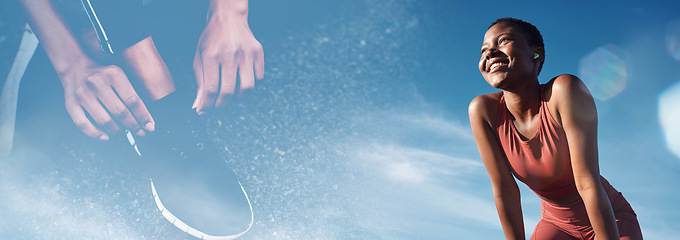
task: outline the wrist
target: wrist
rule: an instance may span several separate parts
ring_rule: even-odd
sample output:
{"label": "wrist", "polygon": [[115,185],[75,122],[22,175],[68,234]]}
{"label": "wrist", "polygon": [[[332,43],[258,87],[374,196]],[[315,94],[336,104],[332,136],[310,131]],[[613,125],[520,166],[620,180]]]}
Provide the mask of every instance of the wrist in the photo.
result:
{"label": "wrist", "polygon": [[84,55],[79,57],[75,56],[70,56],[66,58],[63,58],[57,61],[52,61],[55,70],[64,88],[67,88],[73,84],[79,77],[79,75],[84,74],[85,71],[95,65],[95,62],[88,57]]}
{"label": "wrist", "polygon": [[51,60],[53,66],[54,66],[55,70],[60,77],[63,76],[68,75],[72,73],[89,67],[96,63],[82,52],[80,54],[78,53],[69,54],[69,56],[63,56],[59,59]]}
{"label": "wrist", "polygon": [[243,20],[247,21],[248,13],[248,0],[211,0],[210,3],[208,15],[208,21],[215,19],[220,21],[237,20]]}

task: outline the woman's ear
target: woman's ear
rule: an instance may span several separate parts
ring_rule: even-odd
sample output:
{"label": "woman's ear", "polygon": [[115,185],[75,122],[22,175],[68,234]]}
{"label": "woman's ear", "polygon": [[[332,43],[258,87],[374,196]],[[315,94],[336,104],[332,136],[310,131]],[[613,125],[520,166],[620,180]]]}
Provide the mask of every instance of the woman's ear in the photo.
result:
{"label": "woman's ear", "polygon": [[534,49],[534,53],[533,58],[535,62],[540,62],[544,60],[545,56],[545,50],[541,47],[537,47]]}

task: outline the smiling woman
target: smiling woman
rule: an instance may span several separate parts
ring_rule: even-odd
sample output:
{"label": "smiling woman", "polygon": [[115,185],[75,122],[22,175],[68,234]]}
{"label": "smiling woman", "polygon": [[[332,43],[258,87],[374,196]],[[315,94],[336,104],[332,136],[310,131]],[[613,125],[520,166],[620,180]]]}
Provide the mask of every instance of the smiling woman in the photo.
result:
{"label": "smiling woman", "polygon": [[[499,88],[499,78],[493,76],[502,76],[508,73],[510,63],[509,58],[499,57],[495,57],[501,54],[509,54],[506,56],[512,56],[519,55],[517,59],[529,61],[513,61],[512,69],[523,69],[526,74],[531,74],[534,63],[538,62],[538,72],[535,78],[540,73],[544,60],[545,53],[543,41],[542,37],[536,28],[524,27],[521,25],[514,25],[525,33],[508,31],[496,32],[488,32],[485,38],[490,37],[493,41],[485,41],[482,46],[480,62],[479,67],[482,74],[492,87]],[[525,40],[528,44],[517,44],[519,39]],[[534,58],[532,59],[521,55],[528,53]],[[515,71],[514,74],[523,73]],[[494,25],[501,22],[497,21]]]}
{"label": "smiling woman", "polygon": [[642,239],[641,231],[635,213],[626,199],[601,176],[599,171],[597,141],[597,114],[593,98],[581,80],[573,75],[561,75],[542,85],[537,80],[545,58],[543,39],[535,26],[521,20],[510,18],[501,18],[492,23],[484,37],[479,64],[479,69],[485,80],[492,86],[503,91],[479,96],[472,101],[469,108],[471,126],[482,159],[491,179],[496,207],[507,239],[525,239],[519,189],[512,175],[523,182],[542,199],[542,218],[534,230],[531,239],[596,239]]}

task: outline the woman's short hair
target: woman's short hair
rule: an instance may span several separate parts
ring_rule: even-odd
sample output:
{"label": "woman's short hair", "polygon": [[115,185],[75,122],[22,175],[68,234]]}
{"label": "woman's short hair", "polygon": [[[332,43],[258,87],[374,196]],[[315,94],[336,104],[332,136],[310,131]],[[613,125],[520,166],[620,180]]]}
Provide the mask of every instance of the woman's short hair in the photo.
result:
{"label": "woman's short hair", "polygon": [[[524,33],[527,38],[529,45],[533,47],[541,47],[545,50],[543,38],[539,30],[532,24],[519,19],[507,17],[504,18],[500,18],[496,20],[491,24],[487,30],[497,24],[502,23],[512,27],[518,29]],[[544,52],[543,61],[540,63],[538,71],[540,72],[545,61],[545,54]]]}

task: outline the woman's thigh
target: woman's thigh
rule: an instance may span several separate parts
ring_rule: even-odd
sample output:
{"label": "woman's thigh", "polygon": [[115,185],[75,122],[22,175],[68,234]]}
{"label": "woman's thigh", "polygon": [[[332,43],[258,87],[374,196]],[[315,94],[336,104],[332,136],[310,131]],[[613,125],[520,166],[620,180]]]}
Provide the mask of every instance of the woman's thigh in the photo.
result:
{"label": "woman's thigh", "polygon": [[548,239],[553,240],[574,240],[579,238],[574,237],[566,232],[568,231],[548,221],[541,220],[536,226],[530,240],[544,240]]}

